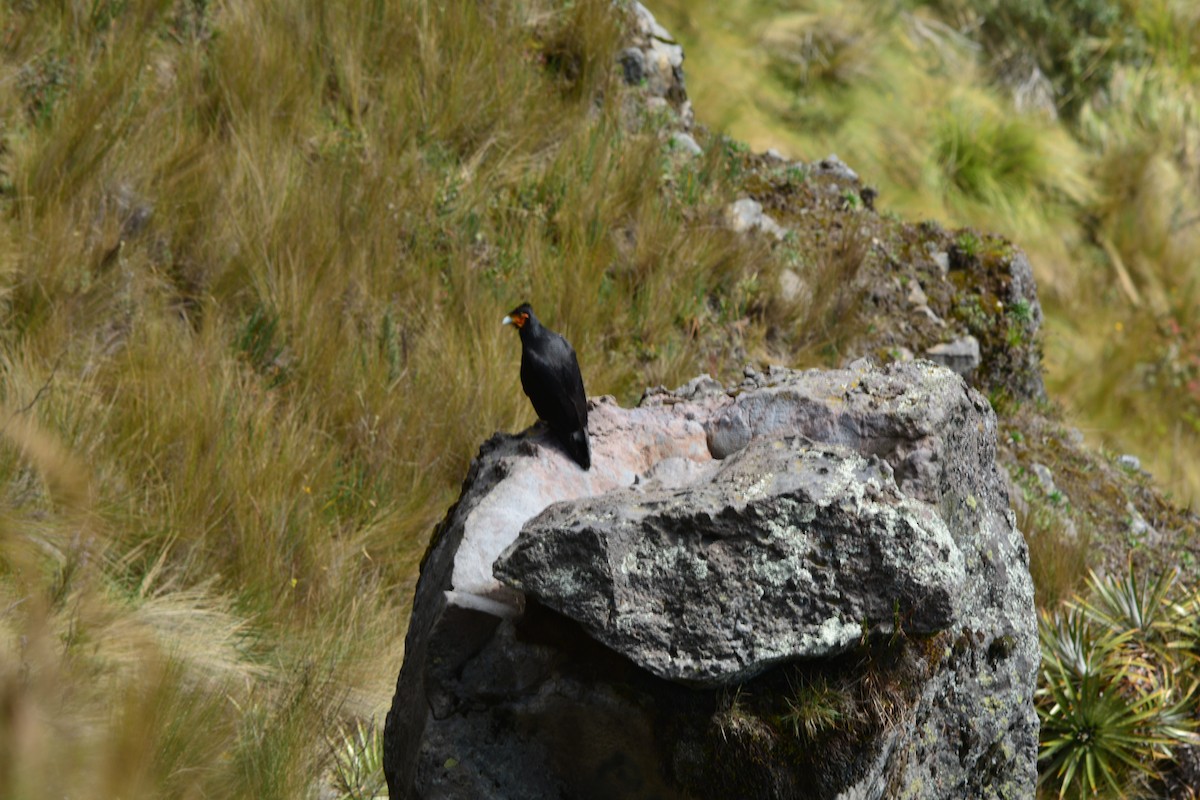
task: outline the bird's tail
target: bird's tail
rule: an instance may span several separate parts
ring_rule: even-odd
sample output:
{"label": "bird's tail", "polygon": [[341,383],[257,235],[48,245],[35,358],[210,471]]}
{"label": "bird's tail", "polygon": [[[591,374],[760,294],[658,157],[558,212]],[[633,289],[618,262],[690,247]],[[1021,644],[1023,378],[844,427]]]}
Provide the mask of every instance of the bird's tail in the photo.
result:
{"label": "bird's tail", "polygon": [[570,432],[564,442],[569,455],[585,470],[590,469],[591,462],[590,451],[590,445],[587,434],[586,429],[582,429]]}

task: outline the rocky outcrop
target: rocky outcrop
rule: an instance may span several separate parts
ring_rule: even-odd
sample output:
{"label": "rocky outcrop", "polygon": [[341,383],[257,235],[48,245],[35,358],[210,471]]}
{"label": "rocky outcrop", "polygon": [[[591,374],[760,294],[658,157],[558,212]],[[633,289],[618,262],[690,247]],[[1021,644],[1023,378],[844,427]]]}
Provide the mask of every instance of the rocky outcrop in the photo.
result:
{"label": "rocky outcrop", "polygon": [[892,633],[894,613],[902,615],[909,633],[933,634],[952,625],[965,577],[961,553],[938,516],[927,506],[898,492],[888,462],[836,446],[816,446],[802,437],[757,439],[700,478],[680,487],[638,485],[574,503],[557,504],[525,525],[519,538],[497,561],[496,575],[583,625],[589,634],[657,676],[696,685],[720,687],[748,680],[776,663],[841,654],[862,638],[864,621]]}
{"label": "rocky outcrop", "polygon": [[1038,654],[1027,554],[995,463],[995,418],[988,404],[955,374],[928,362],[897,363],[881,371],[862,361],[843,371],[749,373],[742,385],[726,389],[703,377],[674,392],[651,391],[634,410],[600,399],[590,414],[594,468],[578,471],[536,429],[524,436],[498,435],[485,444],[422,565],[401,673],[385,733],[385,768],[393,798],[1030,797],[1035,779],[1037,720],[1031,704]]}
{"label": "rocky outcrop", "polygon": [[684,130],[690,129],[695,122],[691,104],[687,97],[683,68],[684,53],[682,47],[645,6],[635,0],[629,7],[630,22],[628,33],[630,37],[629,45],[618,54],[618,60],[625,83],[642,89],[647,109],[653,110],[673,110]]}

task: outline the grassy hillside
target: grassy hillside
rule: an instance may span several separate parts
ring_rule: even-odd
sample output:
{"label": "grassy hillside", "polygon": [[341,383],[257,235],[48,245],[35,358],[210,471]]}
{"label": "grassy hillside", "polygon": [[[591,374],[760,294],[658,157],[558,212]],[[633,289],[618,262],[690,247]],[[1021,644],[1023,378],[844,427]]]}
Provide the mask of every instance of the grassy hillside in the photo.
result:
{"label": "grassy hillside", "polygon": [[644,386],[738,365],[721,351],[756,335],[757,326],[727,337],[714,297],[736,310],[753,262],[702,210],[722,204],[723,153],[673,174],[691,193],[686,204],[658,186],[668,158],[656,134],[622,106],[611,69],[619,23],[606,0],[573,4],[160,2],[5,2],[0,5],[0,482],[0,796],[9,797],[304,797],[354,744],[335,733],[358,720],[377,723],[391,696],[417,560],[479,443],[496,429],[519,429],[534,420],[517,378],[520,345],[499,319],[525,298],[576,343],[590,390],[633,401]]}
{"label": "grassy hillside", "polygon": [[700,120],[760,149],[772,147],[807,161],[836,152],[880,191],[879,206],[913,219],[926,218],[998,232],[1019,243],[1030,254],[1048,316],[1045,344],[1048,386],[1093,443],[1135,455],[1186,504],[1200,499],[1200,244],[1200,7],[1184,0],[906,0],[895,2],[804,0],[713,3],[662,0],[654,9],[686,48],[689,89]]}
{"label": "grassy hillside", "polygon": [[[392,692],[417,562],[479,443],[497,429],[518,430],[534,420],[517,378],[519,343],[498,321],[522,299],[576,344],[589,392],[634,402],[645,385],[676,384],[704,370],[726,379],[749,357],[806,365],[837,355],[828,345],[849,316],[840,271],[857,267],[870,249],[858,226],[805,253],[728,232],[720,214],[748,178],[746,149],[718,136],[701,136],[706,154],[693,160],[662,140],[660,117],[631,100],[614,67],[621,25],[609,2],[252,2],[248,0],[0,0],[0,798],[256,797],[370,796],[377,776],[377,728]],[[777,144],[807,158],[833,149],[883,189],[880,208],[1006,229],[1032,248],[1056,316],[1049,340],[1057,382],[1082,409],[1164,429],[1187,455],[1199,340],[1189,296],[1191,226],[1193,119],[1157,81],[1177,74],[1176,92],[1190,91],[1183,3],[1160,26],[1183,64],[1130,74],[1104,110],[1082,103],[1069,121],[1014,115],[989,82],[979,47],[939,22],[959,8],[840,14],[838,24],[870,34],[838,61],[833,51],[763,73],[729,24],[750,7],[736,4],[673,30],[693,37],[687,72],[700,114],[758,145]],[[760,113],[764,134],[720,115],[718,57]],[[782,270],[808,260],[822,278],[805,298],[777,293]],[[812,81],[832,81],[820,108],[792,112],[823,124],[775,123]],[[812,42],[808,7],[770,7],[793,14],[770,42]],[[878,101],[911,86],[932,105]],[[944,91],[964,73],[978,77],[947,107]],[[771,176],[803,199],[804,172]],[[1128,205],[1117,190],[1143,192],[1147,202]],[[1017,141],[998,178],[996,152]],[[924,60],[946,60],[936,84]],[[941,156],[921,136],[940,130]],[[1124,272],[1105,266],[1112,249]]]}

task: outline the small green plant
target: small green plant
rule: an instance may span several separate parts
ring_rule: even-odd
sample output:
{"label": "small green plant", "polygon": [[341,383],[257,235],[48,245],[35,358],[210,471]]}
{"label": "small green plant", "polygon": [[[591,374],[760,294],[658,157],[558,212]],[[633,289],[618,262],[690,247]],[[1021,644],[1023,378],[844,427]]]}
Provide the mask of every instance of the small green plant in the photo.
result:
{"label": "small green plant", "polygon": [[1021,323],[1026,324],[1032,321],[1033,317],[1032,306],[1029,301],[1024,298],[1017,298],[1008,308],[1009,315],[1015,320]]}
{"label": "small green plant", "polygon": [[336,739],[331,742],[333,750],[333,786],[339,800],[373,800],[386,797],[386,788],[383,771],[383,744],[381,731],[373,724],[365,724],[359,719],[352,728],[343,727],[339,730]]}
{"label": "small green plant", "polygon": [[978,257],[981,251],[981,241],[977,235],[971,231],[967,230],[962,232],[955,238],[954,245],[957,250],[967,259],[974,259]]}
{"label": "small green plant", "polygon": [[744,170],[744,160],[749,151],[749,147],[743,142],[722,136],[719,141],[720,145],[720,151],[723,155],[725,174],[728,179],[735,180],[741,176]]}
{"label": "small green plant", "polygon": [[17,84],[21,92],[27,114],[30,120],[39,125],[47,123],[59,101],[67,92],[72,80],[72,66],[66,59],[56,55],[50,54],[41,57],[21,70],[17,76]]}
{"label": "small green plant", "polygon": [[823,734],[837,729],[846,720],[848,700],[845,692],[831,685],[825,676],[820,674],[811,677],[800,674],[789,676],[789,691],[784,698],[787,710],[780,719],[796,738],[812,742],[818,740]]}
{"label": "small green plant", "polygon": [[[1124,577],[1100,579],[1093,575],[1089,583],[1090,589],[1088,597],[1080,603],[1090,619],[1101,625],[1134,633],[1142,646],[1153,652],[1161,660],[1172,664],[1183,655],[1197,652],[1195,617],[1196,595],[1176,603],[1178,572],[1172,569],[1162,572],[1152,583],[1141,580],[1132,566]],[[1192,669],[1190,657],[1181,666]]]}
{"label": "small green plant", "polygon": [[1077,597],[1058,612],[1044,612],[1041,620],[1042,672],[1036,699],[1041,723],[1040,784],[1061,798],[1107,797],[1122,798],[1136,793],[1161,776],[1178,745],[1200,743],[1190,711],[1196,688],[1196,668],[1192,653],[1196,640],[1192,622],[1197,598],[1173,599],[1174,572],[1165,573],[1152,583],[1141,583],[1132,564],[1125,579],[1091,577],[1085,597]]}
{"label": "small green plant", "polygon": [[283,347],[277,343],[279,315],[259,304],[254,309],[246,320],[237,338],[236,347],[246,358],[252,367],[267,378],[270,386],[277,386],[285,380],[282,362]]}
{"label": "small green plant", "polygon": [[809,172],[808,167],[804,165],[793,164],[787,167],[785,175],[789,183],[797,185],[803,184],[807,181]]}
{"label": "small green plant", "polygon": [[1009,348],[1018,348],[1025,344],[1025,333],[1021,326],[1015,324],[1011,324],[1007,326],[1005,334],[1005,341]]}

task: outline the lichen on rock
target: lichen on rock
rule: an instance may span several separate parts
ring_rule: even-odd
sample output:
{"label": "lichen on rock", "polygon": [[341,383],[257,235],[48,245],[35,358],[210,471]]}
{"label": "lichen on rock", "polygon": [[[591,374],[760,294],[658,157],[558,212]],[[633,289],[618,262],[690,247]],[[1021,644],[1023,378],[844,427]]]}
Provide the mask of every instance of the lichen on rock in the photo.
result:
{"label": "lichen on rock", "polygon": [[589,634],[659,677],[709,687],[746,681],[778,662],[837,655],[861,640],[864,629],[891,634],[899,617],[910,633],[931,634],[951,626],[965,577],[962,556],[939,517],[925,504],[900,494],[887,462],[835,446],[821,446],[793,437],[757,440],[696,481],[682,487],[644,491],[637,485],[578,502],[554,505],[530,521],[497,562],[496,576],[582,624]]}

